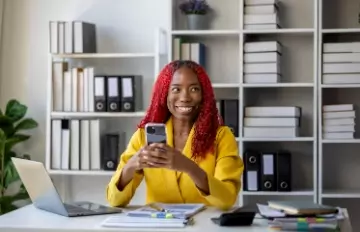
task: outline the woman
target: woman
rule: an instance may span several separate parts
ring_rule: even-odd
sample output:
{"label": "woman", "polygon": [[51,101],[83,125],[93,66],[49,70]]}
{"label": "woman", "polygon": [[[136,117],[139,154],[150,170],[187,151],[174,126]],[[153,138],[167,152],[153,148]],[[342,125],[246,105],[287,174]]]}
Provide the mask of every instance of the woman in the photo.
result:
{"label": "woman", "polygon": [[[129,203],[141,181],[145,177],[147,189],[147,202],[180,203],[202,203],[226,210],[233,206],[236,201],[241,185],[241,178],[243,170],[243,163],[239,155],[237,143],[233,134],[229,128],[223,125],[216,106],[214,94],[210,80],[203,68],[192,61],[174,61],[164,67],[155,84],[151,103],[146,115],[131,138],[126,150],[121,155],[121,159],[116,171],[107,187],[107,199],[111,206],[123,207]],[[156,144],[146,145],[144,127],[148,122],[166,123],[167,139],[167,144]]]}

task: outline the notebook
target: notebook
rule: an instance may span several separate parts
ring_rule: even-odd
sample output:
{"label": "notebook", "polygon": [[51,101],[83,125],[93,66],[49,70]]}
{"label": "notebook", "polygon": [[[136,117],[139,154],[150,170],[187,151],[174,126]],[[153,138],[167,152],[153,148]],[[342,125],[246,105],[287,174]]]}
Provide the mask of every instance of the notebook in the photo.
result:
{"label": "notebook", "polygon": [[158,217],[163,217],[163,215],[168,216],[168,218],[187,219],[193,216],[198,213],[204,209],[205,209],[205,205],[203,204],[174,204],[158,203],[154,203],[145,206],[138,209],[127,212],[128,217],[129,216],[136,217],[157,217],[157,215],[161,215]]}
{"label": "notebook", "polygon": [[313,202],[309,201],[268,201],[268,206],[271,208],[283,211],[285,214],[292,215],[311,215],[332,214],[336,214],[338,211],[337,207],[335,207],[324,205],[317,204]]}
{"label": "notebook", "polygon": [[131,217],[124,214],[121,215],[111,216],[110,216],[103,221],[102,220],[101,226],[103,227],[114,228],[183,228],[187,225],[190,224],[188,219],[176,219],[160,218],[138,217]]}

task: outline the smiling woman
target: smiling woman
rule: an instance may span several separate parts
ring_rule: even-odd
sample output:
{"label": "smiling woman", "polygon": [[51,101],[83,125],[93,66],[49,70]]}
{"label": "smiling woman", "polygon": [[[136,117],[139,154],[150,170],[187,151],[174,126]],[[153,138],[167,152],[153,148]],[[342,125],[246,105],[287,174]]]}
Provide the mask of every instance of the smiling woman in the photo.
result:
{"label": "smiling woman", "polygon": [[[116,171],[107,187],[107,199],[111,206],[124,206],[129,203],[141,181],[145,177],[147,188],[147,203],[161,202],[166,203],[202,203],[224,209],[228,209],[235,204],[241,185],[241,178],[243,171],[243,163],[240,157],[236,140],[230,129],[224,125],[216,107],[215,98],[210,79],[203,68],[193,61],[174,61],[165,66],[160,73],[154,86],[152,99],[146,115],[138,126],[138,130],[134,133],[126,149],[121,155],[121,159]],[[167,144],[159,143],[146,144],[144,128],[147,123],[166,123],[166,136]]]}

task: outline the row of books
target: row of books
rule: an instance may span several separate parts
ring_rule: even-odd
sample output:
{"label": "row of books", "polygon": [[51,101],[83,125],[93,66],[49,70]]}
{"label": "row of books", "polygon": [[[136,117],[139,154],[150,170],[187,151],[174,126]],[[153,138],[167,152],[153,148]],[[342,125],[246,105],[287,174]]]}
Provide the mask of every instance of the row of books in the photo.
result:
{"label": "row of books", "polygon": [[245,107],[244,114],[244,137],[253,138],[259,137],[266,138],[291,138],[299,136],[299,130],[301,126],[301,107],[293,106],[253,106],[251,107]]}
{"label": "row of books", "polygon": [[263,42],[246,42],[244,45],[244,83],[276,83],[280,82],[281,76],[281,68],[282,46],[279,42],[275,41],[265,41]]}
{"label": "row of books", "polygon": [[125,145],[125,132],[113,133],[107,133],[107,128],[103,121],[96,119],[92,120],[64,119],[53,119],[51,124],[52,128],[51,137],[51,169],[56,170],[115,170],[119,160],[119,156]]}
{"label": "row of books", "polygon": [[360,41],[355,42],[329,42],[323,44],[323,69],[322,84],[360,84]]}
{"label": "row of books", "polygon": [[355,127],[355,120],[356,116],[354,104],[338,104],[334,105],[323,105],[323,123],[322,127],[323,131],[323,139],[354,139]]}
{"label": "row of books", "polygon": [[173,45],[173,59],[176,60],[191,60],[199,64],[203,67],[205,68],[206,66],[206,47],[203,43],[197,42],[192,42],[184,41],[184,39],[180,37],[176,37],[178,38],[174,38]]}
{"label": "row of books", "polygon": [[53,99],[52,107],[53,111],[68,112],[130,112],[139,111],[143,109],[142,81],[142,77],[135,75],[100,75],[94,74],[94,67],[71,67],[67,62],[59,61],[57,62],[53,62],[53,83],[52,87]]}
{"label": "row of books", "polygon": [[244,13],[244,29],[274,29],[281,28],[280,20],[278,14],[279,8],[278,4],[278,0],[245,0]]}
{"label": "row of books", "polygon": [[76,21],[50,21],[49,23],[50,53],[57,54],[62,54],[64,53],[68,54],[77,53],[97,53],[96,25],[89,22],[80,21]]}

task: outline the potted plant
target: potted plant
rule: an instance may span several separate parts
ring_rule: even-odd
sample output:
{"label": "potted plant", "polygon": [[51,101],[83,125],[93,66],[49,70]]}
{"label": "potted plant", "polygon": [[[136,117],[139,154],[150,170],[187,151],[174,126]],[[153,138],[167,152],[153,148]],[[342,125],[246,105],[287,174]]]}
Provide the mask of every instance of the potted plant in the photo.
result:
{"label": "potted plant", "polygon": [[[13,149],[15,145],[20,143],[29,139],[31,135],[23,134],[23,131],[32,129],[37,127],[38,123],[32,118],[25,118],[27,111],[27,107],[16,100],[12,99],[7,104],[4,113],[0,108],[0,216],[19,207],[15,204],[21,200],[26,200],[29,198],[27,192],[21,182],[18,174],[11,160],[11,157],[17,157],[30,159],[30,155],[24,155],[18,156]],[[12,191],[7,191],[13,184],[18,184],[19,187],[17,192],[9,193]]]}
{"label": "potted plant", "polygon": [[188,29],[193,30],[206,29],[207,27],[208,20],[207,15],[210,10],[210,8],[206,0],[187,0],[181,3],[180,2],[179,8],[184,15],[186,15],[187,19],[187,23]]}

